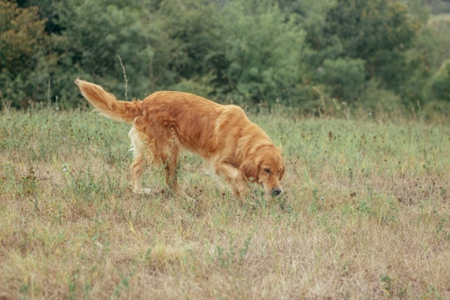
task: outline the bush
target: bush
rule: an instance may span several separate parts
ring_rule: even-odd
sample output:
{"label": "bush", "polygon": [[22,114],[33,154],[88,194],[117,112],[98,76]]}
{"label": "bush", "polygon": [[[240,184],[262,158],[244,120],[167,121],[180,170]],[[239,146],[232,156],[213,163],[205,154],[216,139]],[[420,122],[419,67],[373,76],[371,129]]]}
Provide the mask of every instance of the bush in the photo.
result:
{"label": "bush", "polygon": [[361,94],[365,80],[364,71],[364,67],[365,61],[361,59],[340,58],[336,60],[332,60],[328,59],[324,61],[322,68],[319,68],[318,72],[320,80],[328,86],[331,96],[350,103],[355,102]]}
{"label": "bush", "polygon": [[445,60],[441,67],[431,79],[429,84],[428,91],[432,99],[437,100],[443,101],[450,102],[450,60]]}
{"label": "bush", "polygon": [[290,92],[299,82],[301,71],[300,57],[302,53],[304,34],[293,18],[286,19],[286,15],[281,12],[277,4],[271,1],[230,1],[223,10],[221,15],[223,28],[221,28],[223,39],[223,60],[219,62],[223,65],[221,70],[217,75],[215,87],[220,96],[232,97],[236,99],[241,98],[255,103],[266,102],[270,104],[288,99],[293,96]]}
{"label": "bush", "polygon": [[[402,1],[378,0],[319,0],[315,1],[257,0],[100,0],[96,1],[78,0],[0,0],[0,102],[10,102],[13,107],[25,107],[31,102],[57,102],[64,107],[75,107],[82,98],[72,82],[78,77],[101,84],[122,99],[143,98],[153,91],[167,89],[190,91],[223,102],[231,102],[269,107],[275,104],[294,107],[296,111],[314,112],[324,99],[336,98],[338,102],[357,103],[371,82],[377,82],[376,89],[392,92],[406,106],[433,101],[449,101],[447,96],[445,70],[438,72],[443,60],[450,59],[448,52],[450,24],[445,16],[434,17],[425,30],[419,30],[426,20],[427,10],[423,8],[423,0]],[[374,106],[384,101],[373,96]]]}
{"label": "bush", "polygon": [[57,38],[46,35],[45,30],[45,21],[39,19],[37,7],[25,8],[18,8],[16,3],[0,0],[0,49],[0,97],[1,103],[8,102],[14,107],[26,107],[32,101],[43,101],[49,97],[48,90],[52,69],[55,68],[58,57],[53,53],[49,49],[57,43]]}

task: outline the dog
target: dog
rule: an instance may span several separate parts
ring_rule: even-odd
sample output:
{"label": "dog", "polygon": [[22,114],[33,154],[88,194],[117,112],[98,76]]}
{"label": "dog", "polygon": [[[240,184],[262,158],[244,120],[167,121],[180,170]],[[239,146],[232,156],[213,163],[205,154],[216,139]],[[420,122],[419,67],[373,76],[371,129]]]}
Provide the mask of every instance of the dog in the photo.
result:
{"label": "dog", "polygon": [[163,164],[165,171],[165,182],[176,195],[181,196],[181,191],[177,178],[177,166],[181,151],[189,151],[201,157],[204,161],[207,168],[217,174],[222,174],[231,188],[236,198],[243,199],[248,196],[249,182],[258,183],[263,187],[267,201],[283,192],[280,182],[286,172],[281,150],[275,146],[267,134],[258,126],[250,121],[242,108],[234,105],[222,105],[193,94],[175,91],[161,91],[153,93],[141,101],[118,101],[113,94],[108,93],[100,86],[77,78],[75,82],[84,97],[94,106],[96,111],[109,118],[131,124],[132,128],[129,133],[134,154],[134,161],[131,166],[133,193],[150,193],[149,189],[143,189],[141,185],[141,177],[146,167],[152,163],[156,165]]}

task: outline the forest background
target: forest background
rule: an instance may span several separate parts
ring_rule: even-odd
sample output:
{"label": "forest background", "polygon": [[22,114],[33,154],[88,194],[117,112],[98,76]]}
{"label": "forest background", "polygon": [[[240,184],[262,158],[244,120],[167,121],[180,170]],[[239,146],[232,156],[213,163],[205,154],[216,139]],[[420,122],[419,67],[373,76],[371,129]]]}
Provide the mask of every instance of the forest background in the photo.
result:
{"label": "forest background", "polygon": [[37,103],[53,103],[62,108],[77,107],[81,99],[72,81],[78,77],[100,84],[123,100],[140,99],[157,90],[170,89],[195,93],[223,103],[256,104],[272,107],[277,103],[290,108],[299,113],[318,113],[326,101],[341,106],[388,110],[392,109],[408,111],[420,108],[428,114],[449,112],[450,105],[450,0],[318,0],[312,1],[288,0],[74,0],[0,0],[0,107],[26,108]]}

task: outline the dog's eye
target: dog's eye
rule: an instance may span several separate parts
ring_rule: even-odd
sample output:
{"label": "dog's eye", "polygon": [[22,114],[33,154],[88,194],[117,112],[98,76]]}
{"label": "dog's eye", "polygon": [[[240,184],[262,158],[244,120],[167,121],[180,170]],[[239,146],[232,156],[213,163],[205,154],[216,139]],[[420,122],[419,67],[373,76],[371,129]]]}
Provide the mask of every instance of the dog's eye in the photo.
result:
{"label": "dog's eye", "polygon": [[269,168],[265,168],[264,171],[270,174],[270,169]]}

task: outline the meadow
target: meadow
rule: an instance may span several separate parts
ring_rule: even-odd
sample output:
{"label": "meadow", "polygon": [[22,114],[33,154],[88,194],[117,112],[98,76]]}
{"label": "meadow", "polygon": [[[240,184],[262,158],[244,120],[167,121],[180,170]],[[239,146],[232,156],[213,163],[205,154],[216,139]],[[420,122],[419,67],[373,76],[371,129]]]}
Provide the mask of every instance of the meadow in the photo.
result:
{"label": "meadow", "polygon": [[263,199],[261,188],[255,186],[250,197],[242,202],[234,198],[221,178],[207,176],[203,173],[201,160],[191,155],[183,156],[179,169],[180,185],[191,198],[174,198],[168,193],[160,170],[152,169],[145,173],[144,185],[152,189],[152,195],[134,195],[130,190],[128,125],[114,122],[84,109],[60,111],[53,107],[20,111],[6,109],[0,112],[0,299],[368,299],[450,299],[450,126],[442,122],[427,122],[418,117],[373,116],[366,114],[355,117],[299,117],[280,109],[272,113],[250,113],[250,118],[264,129],[284,153],[287,171],[282,183],[286,192],[269,204]]}

